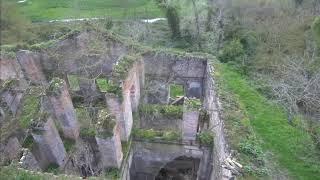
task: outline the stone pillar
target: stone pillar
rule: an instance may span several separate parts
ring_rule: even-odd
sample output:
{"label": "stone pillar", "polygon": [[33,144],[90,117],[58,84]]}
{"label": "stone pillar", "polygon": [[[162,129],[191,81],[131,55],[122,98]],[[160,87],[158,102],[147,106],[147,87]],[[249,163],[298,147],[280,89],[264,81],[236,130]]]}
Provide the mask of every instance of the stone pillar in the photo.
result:
{"label": "stone pillar", "polygon": [[119,125],[121,137],[121,140],[126,140],[126,128],[124,119],[123,108],[121,100],[115,95],[111,93],[108,93],[104,96],[106,96],[106,101],[107,107],[110,113],[115,117],[117,122]]}
{"label": "stone pillar", "polygon": [[120,129],[117,122],[113,130],[113,136],[108,138],[104,138],[96,137],[96,141],[101,155],[101,160],[104,168],[112,168],[110,167],[120,168],[123,158],[120,135]]}
{"label": "stone pillar", "polygon": [[37,84],[46,84],[46,79],[44,74],[42,70],[40,59],[40,55],[37,54],[30,51],[24,50],[20,50],[17,54],[17,58],[24,73],[26,77],[34,83]]}
{"label": "stone pillar", "polygon": [[76,118],[76,114],[75,110],[73,106],[72,100],[68,91],[68,89],[66,83],[62,80],[60,81],[64,82],[57,88],[59,89],[55,90],[59,92],[57,93],[54,92],[50,94],[50,99],[55,115],[58,120],[63,132],[63,135],[67,138],[73,139],[75,140],[78,138],[79,134],[79,130],[80,128],[78,122]]}
{"label": "stone pillar", "polygon": [[183,113],[183,118],[182,135],[183,133],[182,137],[184,141],[194,141],[196,140],[197,132],[198,123],[199,117],[199,111],[195,110],[189,110],[185,109]]}
{"label": "stone pillar", "polygon": [[123,94],[123,100],[122,104],[123,114],[123,121],[120,122],[120,126],[122,131],[121,130],[122,137],[121,135],[121,140],[125,141],[129,141],[128,140],[130,136],[133,124],[133,120],[132,113],[131,103],[130,92],[126,91],[124,91]]}
{"label": "stone pillar", "polygon": [[32,135],[34,140],[36,144],[37,149],[34,153],[35,156],[39,163],[40,167],[45,168],[50,164],[53,163],[62,166],[65,164],[66,156],[66,152],[62,141],[57,130],[53,121],[49,116],[46,123],[44,123],[43,130],[39,133],[32,132]]}

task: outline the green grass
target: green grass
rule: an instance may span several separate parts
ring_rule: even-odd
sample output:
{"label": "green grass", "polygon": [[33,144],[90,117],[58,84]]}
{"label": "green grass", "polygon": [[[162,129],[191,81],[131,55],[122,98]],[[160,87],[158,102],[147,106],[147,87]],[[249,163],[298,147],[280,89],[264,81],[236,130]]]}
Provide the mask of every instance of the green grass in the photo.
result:
{"label": "green grass", "polygon": [[25,16],[29,17],[33,21],[45,21],[57,19],[79,18],[100,17],[111,17],[116,19],[133,18],[146,18],[159,17],[163,16],[161,11],[156,5],[154,0],[28,0],[27,2],[17,4]]}
{"label": "green grass", "polygon": [[290,175],[296,179],[303,179],[308,180],[315,179],[319,179],[320,171],[319,155],[314,146],[311,137],[305,132],[289,125],[284,110],[276,104],[269,102],[266,98],[262,96],[239,74],[226,65],[216,64],[217,71],[215,75],[230,92],[233,93],[246,112],[249,119],[249,123],[255,133],[262,141],[262,146],[263,150],[273,152],[280,166],[287,169]]}
{"label": "green grass", "polygon": [[173,84],[171,85],[170,86],[170,97],[175,98],[178,96],[184,96],[184,89],[182,85],[179,85]]}
{"label": "green grass", "polygon": [[39,97],[37,97],[33,95],[25,95],[23,102],[22,109],[22,113],[20,117],[20,126],[23,128],[29,128],[32,122],[37,118],[39,111],[40,105],[40,101]]}
{"label": "green grass", "polygon": [[68,80],[70,87],[71,90],[74,91],[78,91],[80,90],[79,81],[78,77],[75,75],[67,75]]}

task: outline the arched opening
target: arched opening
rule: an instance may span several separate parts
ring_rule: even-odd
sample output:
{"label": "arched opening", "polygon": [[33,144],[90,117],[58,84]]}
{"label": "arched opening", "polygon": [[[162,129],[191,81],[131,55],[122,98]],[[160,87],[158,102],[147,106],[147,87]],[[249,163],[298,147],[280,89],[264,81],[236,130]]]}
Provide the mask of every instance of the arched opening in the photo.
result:
{"label": "arched opening", "polygon": [[155,178],[155,180],[196,180],[197,178],[197,172],[199,168],[200,159],[196,158],[189,157],[183,156],[181,156],[168,163],[163,167],[160,170]]}

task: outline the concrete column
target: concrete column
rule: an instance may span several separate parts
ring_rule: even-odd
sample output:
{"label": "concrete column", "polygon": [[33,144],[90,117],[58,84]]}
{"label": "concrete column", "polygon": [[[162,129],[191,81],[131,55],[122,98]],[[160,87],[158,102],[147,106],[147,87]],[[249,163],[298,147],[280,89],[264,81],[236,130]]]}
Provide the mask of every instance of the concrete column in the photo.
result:
{"label": "concrete column", "polygon": [[53,163],[62,166],[65,164],[66,156],[66,152],[62,141],[57,130],[53,121],[52,118],[49,117],[43,127],[43,130],[39,133],[32,132],[32,135],[36,144],[37,149],[34,153],[35,156],[38,161],[41,168],[46,168],[49,164]]}
{"label": "concrete column", "polygon": [[66,84],[62,79],[63,83],[57,91],[59,91],[59,93],[51,93],[50,98],[51,103],[53,108],[53,112],[54,112],[56,117],[60,124],[63,132],[63,135],[68,138],[76,140],[78,138],[79,134],[79,126],[78,122],[76,118],[76,114],[75,110],[73,106],[72,100],[68,91],[68,89]]}
{"label": "concrete column", "polygon": [[112,168],[110,167],[120,168],[123,158],[120,135],[120,129],[117,122],[113,130],[113,136],[108,138],[104,138],[96,137],[96,141],[100,152],[101,154],[101,160],[104,168]]}

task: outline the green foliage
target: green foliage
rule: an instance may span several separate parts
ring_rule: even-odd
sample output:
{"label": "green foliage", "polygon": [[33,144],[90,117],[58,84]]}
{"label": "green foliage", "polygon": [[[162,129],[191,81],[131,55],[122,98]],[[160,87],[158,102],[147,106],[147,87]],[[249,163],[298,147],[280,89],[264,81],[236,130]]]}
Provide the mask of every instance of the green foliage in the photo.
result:
{"label": "green foliage", "polygon": [[71,150],[72,150],[75,145],[76,142],[73,140],[65,138],[62,138],[62,139],[64,146],[65,149],[68,154]]}
{"label": "green foliage", "polygon": [[32,122],[36,120],[39,115],[40,105],[40,98],[34,95],[27,95],[29,94],[25,95],[23,99],[22,110],[19,123],[22,128],[28,128],[31,126]]}
{"label": "green foliage", "polygon": [[2,81],[0,85],[0,90],[8,90],[14,87],[18,82],[18,80],[14,79],[7,79],[9,80]]}
{"label": "green foliage", "polygon": [[113,129],[116,124],[116,121],[114,116],[113,116],[108,112],[104,110],[100,110],[98,114],[98,120],[96,124],[96,127],[98,131],[98,136],[105,138],[113,136]]}
{"label": "green foliage", "polygon": [[202,145],[211,146],[213,145],[214,139],[213,132],[211,131],[205,130],[207,131],[203,131],[198,134],[198,138],[200,142]]}
{"label": "green foliage", "polygon": [[103,92],[111,93],[116,95],[120,98],[122,98],[122,88],[120,86],[113,82],[103,78],[100,78],[96,80],[98,86],[100,91]]}
{"label": "green foliage", "polygon": [[55,175],[59,174],[59,165],[55,164],[52,163],[51,165],[50,163],[45,172],[52,173]]}
{"label": "green foliage", "polygon": [[187,110],[200,110],[202,106],[201,100],[200,99],[192,98],[186,98],[184,102],[184,104]]}
{"label": "green foliage", "polygon": [[178,7],[174,4],[171,2],[166,1],[168,0],[155,0],[160,8],[164,10],[168,21],[168,24],[170,28],[172,33],[172,37],[175,38],[180,38],[181,35],[180,30],[180,19],[178,11]]}
{"label": "green foliage", "polygon": [[171,85],[170,86],[170,97],[175,98],[179,96],[184,96],[184,89],[182,85],[179,85],[173,84]]}
{"label": "green foliage", "polygon": [[[286,115],[280,107],[270,102],[262,96],[247,82],[244,79],[241,75],[235,72],[229,67],[225,65],[216,64],[217,76],[219,80],[219,84],[225,86],[225,90],[234,93],[238,101],[242,106],[249,119],[241,122],[252,128],[252,129],[261,139],[263,143],[261,146],[262,150],[272,151],[272,153],[276,154],[277,160],[281,167],[287,168],[290,174],[298,179],[316,179],[320,174],[320,168],[319,159],[311,138],[309,134],[293,127],[288,124]],[[248,141],[250,142],[241,142],[241,150],[247,154],[251,154],[258,157],[261,155],[261,150],[255,143]],[[234,134],[235,138],[240,134]]]}
{"label": "green foliage", "polygon": [[159,131],[151,129],[145,130],[147,129],[133,129],[132,131],[132,135],[134,138],[153,141],[154,140],[171,141],[177,141],[181,140],[181,135],[178,133],[174,131]]}
{"label": "green foliage", "polygon": [[113,75],[121,80],[123,80],[128,77],[127,76],[135,61],[136,62],[140,57],[138,56],[134,56],[126,55],[119,59],[117,64],[113,67]]}
{"label": "green foliage", "polygon": [[114,180],[118,180],[120,177],[120,170],[117,168],[109,168],[105,170],[105,177],[108,179]]}
{"label": "green foliage", "polygon": [[48,93],[54,95],[58,95],[62,92],[61,91],[62,86],[63,88],[64,80],[56,77],[54,78],[50,81],[49,89],[48,87]]}
{"label": "green foliage", "polygon": [[96,136],[97,134],[96,129],[93,127],[81,127],[80,130],[80,136],[83,137],[91,138]]}
{"label": "green foliage", "polygon": [[181,119],[183,114],[183,106],[166,105],[150,104],[144,104],[139,106],[139,114],[142,115],[150,115],[155,117],[164,116],[168,118],[172,118]]}
{"label": "green foliage", "polygon": [[255,32],[251,31],[249,31],[245,33],[241,36],[240,41],[240,42],[243,46],[243,50],[244,49],[246,55],[251,56],[255,55],[258,44],[257,36]]}
{"label": "green foliage", "polygon": [[221,52],[219,52],[219,54],[218,59],[222,62],[226,63],[227,62],[241,62],[242,59],[244,55],[244,51],[243,46],[240,41],[241,40],[235,39],[229,43],[224,46]]}
{"label": "green foliage", "polygon": [[68,74],[67,76],[70,87],[71,90],[74,91],[79,91],[80,89],[78,76],[76,75],[72,75]]}
{"label": "green foliage", "polygon": [[22,145],[23,148],[27,148],[31,150],[34,144],[34,140],[32,136],[33,135],[28,135],[24,141]]}
{"label": "green foliage", "polygon": [[320,17],[316,17],[314,21],[313,20],[312,29],[313,33],[319,49],[320,47]]}

